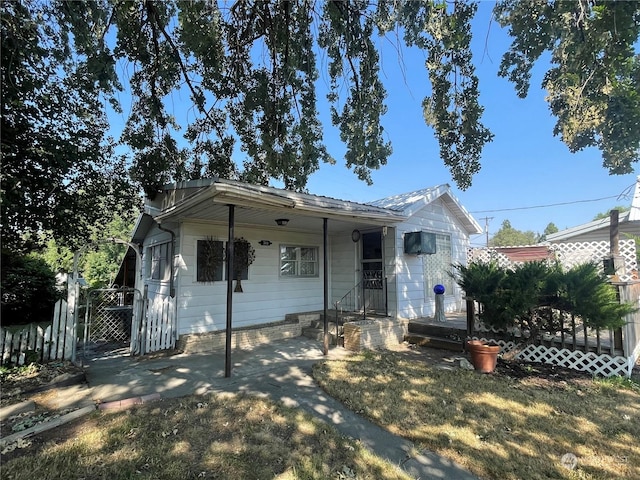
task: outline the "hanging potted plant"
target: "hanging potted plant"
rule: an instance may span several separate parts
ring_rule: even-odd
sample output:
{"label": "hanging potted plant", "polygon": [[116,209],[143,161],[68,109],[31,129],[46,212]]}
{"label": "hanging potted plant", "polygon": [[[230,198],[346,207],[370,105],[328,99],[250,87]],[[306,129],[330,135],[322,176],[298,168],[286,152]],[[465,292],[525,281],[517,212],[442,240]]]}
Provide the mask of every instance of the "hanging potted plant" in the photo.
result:
{"label": "hanging potted plant", "polygon": [[255,261],[255,250],[251,245],[249,241],[241,237],[234,240],[234,263],[233,261],[234,277],[236,280],[236,286],[234,290],[236,292],[243,292],[241,281],[242,273]]}

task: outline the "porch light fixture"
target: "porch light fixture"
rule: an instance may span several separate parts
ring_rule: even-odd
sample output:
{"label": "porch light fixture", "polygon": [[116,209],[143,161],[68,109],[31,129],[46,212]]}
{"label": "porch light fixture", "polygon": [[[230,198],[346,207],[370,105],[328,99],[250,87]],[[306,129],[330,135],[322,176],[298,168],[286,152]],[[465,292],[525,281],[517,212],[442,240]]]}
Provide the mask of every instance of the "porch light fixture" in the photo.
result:
{"label": "porch light fixture", "polygon": [[271,241],[267,240],[260,240],[258,243],[263,246],[269,246],[273,243]]}
{"label": "porch light fixture", "polygon": [[278,226],[285,226],[288,224],[289,220],[290,219],[283,218],[279,218],[281,219],[276,219],[275,222],[276,222]]}

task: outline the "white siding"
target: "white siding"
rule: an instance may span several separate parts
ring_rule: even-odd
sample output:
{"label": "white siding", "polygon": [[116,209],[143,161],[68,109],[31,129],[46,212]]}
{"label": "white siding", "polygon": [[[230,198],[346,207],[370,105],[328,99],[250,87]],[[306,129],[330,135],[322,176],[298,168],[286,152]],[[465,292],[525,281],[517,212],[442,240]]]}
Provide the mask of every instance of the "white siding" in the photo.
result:
{"label": "white siding", "polygon": [[[248,280],[242,280],[243,293],[233,293],[233,328],[257,325],[283,320],[286,314],[323,310],[323,245],[322,232],[297,232],[285,227],[257,228],[235,225],[235,236],[247,239],[255,250],[256,259],[249,269]],[[414,318],[434,315],[435,295],[425,291],[423,257],[403,254],[404,233],[421,230],[451,236],[452,263],[465,262],[469,241],[466,231],[453,214],[437,199],[419,211],[408,220],[388,229],[384,241],[384,248],[389,314],[403,318]],[[177,233],[174,278],[175,282],[178,335],[226,329],[227,280],[212,282],[196,282],[197,241],[209,238],[226,241],[228,233],[226,224],[187,221],[172,229]],[[329,237],[329,308],[358,283],[361,272],[361,242],[353,242],[350,232]],[[318,247],[318,276],[310,278],[288,278],[279,276],[280,244]],[[148,247],[171,241],[171,235],[154,227],[145,240],[143,255],[148,256]],[[150,296],[169,293],[171,282],[153,281],[148,278],[147,258],[142,258],[145,265],[145,282],[149,287]],[[464,304],[461,291],[455,286],[454,291],[445,293],[445,304],[447,311],[461,310]],[[269,246],[260,245],[259,240],[271,241]]]}
{"label": "white siding", "polygon": [[[387,275],[395,274],[397,278],[395,283],[397,290],[397,316],[410,319],[426,316],[433,316],[435,312],[435,294],[429,296],[425,290],[422,256],[404,255],[404,236],[405,232],[424,231],[440,234],[451,235],[452,263],[465,262],[469,241],[467,233],[439,199],[426,206],[405,222],[397,225],[395,229],[395,265],[391,265]],[[454,292],[445,292],[445,311],[454,311],[461,310],[463,305],[462,292],[455,284]],[[391,302],[391,291],[389,297]]]}
{"label": "white siding", "polygon": [[[321,230],[317,234],[299,233],[286,228],[256,229],[235,226],[235,236],[247,239],[255,250],[255,261],[249,268],[248,280],[242,280],[243,293],[233,293],[233,328],[284,320],[286,314],[323,309],[323,243]],[[181,249],[178,261],[179,269],[177,294],[179,334],[185,334],[226,329],[227,280],[205,283],[196,281],[196,241],[212,237],[221,241],[226,241],[228,234],[227,226],[201,223],[184,223],[181,232]],[[281,244],[318,247],[319,261],[319,276],[310,278],[287,278],[279,276],[279,248]],[[267,247],[259,244],[259,240],[268,240],[273,243]]]}

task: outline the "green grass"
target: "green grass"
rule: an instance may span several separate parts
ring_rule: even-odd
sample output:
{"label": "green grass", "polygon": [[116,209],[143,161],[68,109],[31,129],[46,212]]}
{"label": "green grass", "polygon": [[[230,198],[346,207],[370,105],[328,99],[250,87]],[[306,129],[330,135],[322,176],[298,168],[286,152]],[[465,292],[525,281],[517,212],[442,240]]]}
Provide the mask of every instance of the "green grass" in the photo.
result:
{"label": "green grass", "polygon": [[31,447],[15,450],[2,460],[2,478],[8,480],[91,479],[224,479],[228,480],[277,479],[281,480],[308,479],[372,479],[406,480],[410,479],[399,468],[375,456],[354,440],[342,437],[336,430],[300,411],[257,397],[238,395],[192,396],[139,406],[126,411],[99,412],[48,432],[40,441],[34,437]]}
{"label": "green grass", "polygon": [[[498,375],[483,375],[461,369],[443,370],[423,360],[419,352],[365,352],[344,359],[320,362],[314,368],[314,377],[326,391],[348,407],[394,433],[415,442],[418,449],[430,449],[462,465],[482,479],[551,479],[618,480],[640,479],[640,382],[626,378],[553,380],[537,377],[537,368],[531,368],[531,377],[516,379]],[[33,437],[12,451],[2,452],[2,479],[20,480],[69,478],[96,479],[282,479],[409,479],[400,469],[378,458],[354,440],[342,437],[336,430],[298,410],[262,399],[244,395],[192,396],[138,406],[126,411],[100,412]],[[564,468],[560,459],[569,452],[579,460],[574,471]],[[29,376],[34,372],[14,369],[11,374]]]}
{"label": "green grass", "polygon": [[[434,451],[458,463],[481,478],[507,480],[514,479],[640,479],[640,387],[637,382],[625,379],[593,380],[589,378],[565,381],[542,380],[533,376],[519,380],[497,375],[484,375],[461,369],[445,370],[419,360],[419,356],[393,352],[372,352],[368,351],[343,360],[325,361],[314,366],[314,377],[329,394],[386,429],[415,442],[419,447]],[[578,458],[577,467],[571,471],[562,465],[561,458],[569,452]]]}

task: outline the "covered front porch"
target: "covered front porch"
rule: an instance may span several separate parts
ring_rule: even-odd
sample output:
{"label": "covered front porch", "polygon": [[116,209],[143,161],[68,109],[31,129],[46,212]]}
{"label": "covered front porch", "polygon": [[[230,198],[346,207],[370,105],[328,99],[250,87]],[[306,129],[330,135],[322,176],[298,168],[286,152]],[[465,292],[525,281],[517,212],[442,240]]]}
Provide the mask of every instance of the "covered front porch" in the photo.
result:
{"label": "covered front porch", "polygon": [[[144,252],[140,270],[148,297],[169,296],[175,299],[176,334],[179,346],[194,344],[188,338],[212,339],[224,335],[225,345],[242,344],[241,338],[269,337],[264,331],[284,332],[290,315],[322,311],[323,337],[326,351],[330,342],[329,324],[332,310],[394,316],[395,281],[389,277],[395,254],[394,225],[405,219],[400,213],[384,208],[225,180],[190,181],[167,186],[153,199],[148,199],[133,236]],[[251,262],[240,272],[235,264],[239,255],[233,248],[240,238],[250,251]],[[263,330],[257,337],[251,332]]]}

